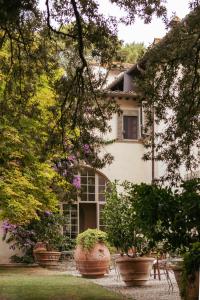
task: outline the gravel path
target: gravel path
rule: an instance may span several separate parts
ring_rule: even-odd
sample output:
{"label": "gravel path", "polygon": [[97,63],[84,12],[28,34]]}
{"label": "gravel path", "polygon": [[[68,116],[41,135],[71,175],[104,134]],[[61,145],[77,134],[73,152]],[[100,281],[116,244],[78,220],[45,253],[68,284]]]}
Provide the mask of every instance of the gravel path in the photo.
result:
{"label": "gravel path", "polygon": [[[96,279],[87,279],[104,287],[126,295],[128,299],[141,300],[181,300],[179,295],[179,291],[175,280],[173,272],[170,272],[170,278],[173,285],[173,291],[169,286],[167,281],[165,275],[161,275],[161,280],[153,279],[153,275],[146,285],[142,287],[126,287],[122,280],[119,277],[119,276],[113,268],[110,273],[102,278]],[[68,270],[63,272],[66,274],[70,274],[74,276],[81,276],[75,268],[68,268]],[[101,300],[106,300],[105,298]]]}

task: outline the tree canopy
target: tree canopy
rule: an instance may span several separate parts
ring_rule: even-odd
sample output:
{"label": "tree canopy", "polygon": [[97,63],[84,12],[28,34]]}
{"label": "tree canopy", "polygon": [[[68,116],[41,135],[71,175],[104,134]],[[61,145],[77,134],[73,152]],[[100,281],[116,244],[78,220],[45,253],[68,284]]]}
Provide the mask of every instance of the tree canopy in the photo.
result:
{"label": "tree canopy", "polygon": [[[0,191],[2,216],[13,222],[23,223],[37,217],[37,210],[56,209],[58,199],[54,190],[59,191],[68,183],[73,183],[73,171],[81,161],[99,169],[113,160],[109,154],[99,157],[101,146],[108,142],[103,139],[104,134],[110,129],[107,121],[119,110],[114,101],[107,101],[104,97],[100,97],[99,89],[103,82],[102,76],[94,76],[90,66],[90,60],[96,58],[100,64],[109,68],[117,49],[117,20],[113,17],[105,17],[99,13],[98,2],[93,0],[46,0],[43,13],[37,0],[0,1],[0,104],[1,123],[0,128],[0,176],[1,180]],[[143,83],[143,94],[150,108],[154,104],[157,118],[166,120],[165,110],[169,107],[175,111],[168,124],[167,135],[161,137],[165,152],[159,152],[162,144],[158,144],[158,157],[169,161],[169,170],[173,171],[180,163],[180,157],[186,160],[189,168],[189,151],[198,138],[199,80],[199,40],[198,17],[199,12],[198,1],[193,1],[195,12],[172,33],[165,38],[170,41],[168,47],[158,45],[149,52]],[[136,15],[149,22],[154,14],[166,20],[166,9],[162,0],[110,0],[128,13],[121,21],[127,24],[133,23]],[[178,95],[171,93],[172,83],[179,84],[180,90]],[[181,65],[183,70],[183,76],[177,83],[175,79]],[[91,52],[91,57],[87,58],[88,48]],[[171,151],[176,147],[178,139],[178,151]],[[183,115],[187,110],[187,116]]]}
{"label": "tree canopy", "polygon": [[126,44],[122,44],[118,51],[117,50],[117,55],[116,60],[119,61],[127,63],[135,64],[144,54],[145,52],[145,47],[143,43],[138,43],[132,42],[134,43]]}
{"label": "tree canopy", "polygon": [[[152,122],[152,109],[155,114],[155,120],[157,124],[162,124],[162,126],[156,128],[156,133],[153,141],[155,148],[155,158],[166,162],[167,168],[167,172],[164,179],[179,179],[180,175],[179,172],[181,167],[191,172],[199,168],[200,160],[199,147],[200,149],[200,72],[200,30],[198,24],[200,17],[200,8],[198,5],[187,17],[180,22],[173,24],[173,27],[164,38],[147,52],[139,63],[142,71],[140,86],[143,99],[147,100],[146,104],[149,109],[149,126]],[[152,139],[149,145],[152,148]]]}

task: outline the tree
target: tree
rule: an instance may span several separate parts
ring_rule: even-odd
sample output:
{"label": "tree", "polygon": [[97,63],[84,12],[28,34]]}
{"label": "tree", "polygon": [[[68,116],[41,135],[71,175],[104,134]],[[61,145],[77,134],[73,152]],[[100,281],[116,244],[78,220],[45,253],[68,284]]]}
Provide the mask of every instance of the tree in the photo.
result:
{"label": "tree", "polygon": [[[148,125],[151,126],[153,121],[152,113],[154,110],[154,117],[157,124],[162,124],[161,129],[158,129],[154,138],[147,146],[151,147],[153,141],[155,149],[155,159],[165,161],[167,166],[166,176],[163,178],[172,181],[180,179],[180,168],[184,166],[187,171],[192,171],[199,167],[200,159],[199,151],[200,143],[200,121],[199,117],[200,113],[200,96],[199,98],[200,76],[199,72],[200,66],[200,31],[197,23],[200,17],[200,8],[198,5],[182,22],[174,24],[173,27],[163,39],[146,53],[139,64],[141,72],[141,78],[140,85],[142,92],[142,98],[146,100],[146,105],[149,110],[149,120]],[[150,158],[147,154],[146,158]]]}
{"label": "tree", "polygon": [[[112,18],[105,19],[98,11],[98,4],[94,1],[46,1],[44,15],[40,10],[37,1],[31,0],[7,1],[1,0],[0,13],[1,80],[0,84],[1,128],[0,170],[1,184],[0,188],[2,217],[7,219],[13,223],[26,223],[39,216],[39,210],[55,210],[58,203],[57,194],[61,194],[73,181],[73,173],[81,160],[95,167],[100,168],[111,161],[112,157],[108,153],[103,157],[99,158],[100,147],[107,142],[95,134],[96,130],[103,135],[109,128],[107,122],[118,109],[114,102],[102,99],[97,91],[102,83],[102,78],[95,78],[86,59],[87,49],[90,48],[92,55],[105,65],[109,65],[114,54],[117,41],[116,30],[116,20]],[[132,13],[138,13],[137,9],[142,7],[143,15],[147,19],[155,12],[161,14],[162,7],[160,1],[156,1],[156,7],[141,0],[134,8],[131,6]],[[148,7],[153,9],[150,11],[145,11]],[[51,25],[56,21],[56,26]],[[62,63],[64,57],[65,65]]]}
{"label": "tree", "polygon": [[143,43],[137,43],[133,42],[133,43],[122,45],[117,53],[117,60],[119,60],[123,62],[128,63],[134,64],[143,56],[145,51],[145,47]]}
{"label": "tree", "polygon": [[[1,55],[0,110],[2,122],[1,126],[1,190],[2,194],[1,207],[4,216],[14,221],[26,222],[32,218],[37,218],[37,210],[43,208],[47,204],[53,194],[52,187],[52,181],[56,175],[52,169],[54,165],[57,174],[67,182],[71,181],[71,169],[82,160],[95,167],[100,168],[111,161],[110,155],[106,154],[103,158],[99,158],[101,145],[107,143],[101,137],[109,128],[107,121],[118,108],[114,102],[108,101],[100,95],[99,91],[103,78],[95,78],[86,57],[88,47],[92,50],[92,56],[98,59],[101,64],[109,68],[118,43],[117,36],[117,21],[113,18],[106,18],[99,13],[97,1],[73,0],[67,1],[46,0],[44,14],[40,9],[36,0],[24,0],[12,1],[0,0],[0,39]],[[127,11],[127,15],[122,21],[126,23],[133,22],[136,15],[142,17],[146,22],[150,22],[153,14],[165,17],[166,11],[162,0],[148,1],[144,0],[136,1],[113,0],[111,1]],[[38,97],[41,85],[45,100]],[[65,57],[65,66],[61,66],[62,57]],[[26,201],[27,195],[32,196]],[[3,157],[6,150],[8,155]],[[57,73],[61,68],[63,72]],[[15,195],[17,189],[19,195]],[[12,207],[8,206],[13,202]],[[49,170],[48,175],[45,170]],[[37,196],[35,191],[37,186]],[[98,131],[99,135],[94,134]]]}

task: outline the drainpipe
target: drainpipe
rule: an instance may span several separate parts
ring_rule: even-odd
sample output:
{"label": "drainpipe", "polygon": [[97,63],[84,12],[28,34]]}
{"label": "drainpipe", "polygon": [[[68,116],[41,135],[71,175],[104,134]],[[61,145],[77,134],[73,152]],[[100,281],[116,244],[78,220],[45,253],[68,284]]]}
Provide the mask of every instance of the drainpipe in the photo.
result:
{"label": "drainpipe", "polygon": [[154,105],[152,108],[152,154],[151,152],[152,156],[151,158],[152,164],[152,184],[154,183],[155,179],[155,116]]}

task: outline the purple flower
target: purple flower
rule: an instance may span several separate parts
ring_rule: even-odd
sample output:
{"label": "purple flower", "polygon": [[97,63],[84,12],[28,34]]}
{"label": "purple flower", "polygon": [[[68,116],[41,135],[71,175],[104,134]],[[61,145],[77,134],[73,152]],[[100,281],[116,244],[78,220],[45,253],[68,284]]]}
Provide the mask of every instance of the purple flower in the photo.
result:
{"label": "purple flower", "polygon": [[58,162],[57,165],[58,168],[61,168],[62,167],[62,163],[60,162]]}
{"label": "purple flower", "polygon": [[11,224],[6,220],[5,220],[2,225],[3,230],[7,231],[8,230],[12,230],[16,228],[16,225]]}
{"label": "purple flower", "polygon": [[75,175],[73,179],[72,185],[76,187],[78,189],[82,188],[81,187],[81,179],[79,175]]}
{"label": "purple flower", "polygon": [[70,162],[74,162],[75,160],[75,156],[74,155],[70,155],[68,158],[68,159]]}
{"label": "purple flower", "polygon": [[63,170],[63,171],[62,175],[65,176],[67,176],[67,172],[68,174],[67,170]]}
{"label": "purple flower", "polygon": [[83,146],[83,150],[85,154],[88,154],[90,151],[90,146],[88,144],[84,144]]}
{"label": "purple flower", "polygon": [[52,215],[52,212],[48,211],[45,211],[45,215],[48,216]]}

